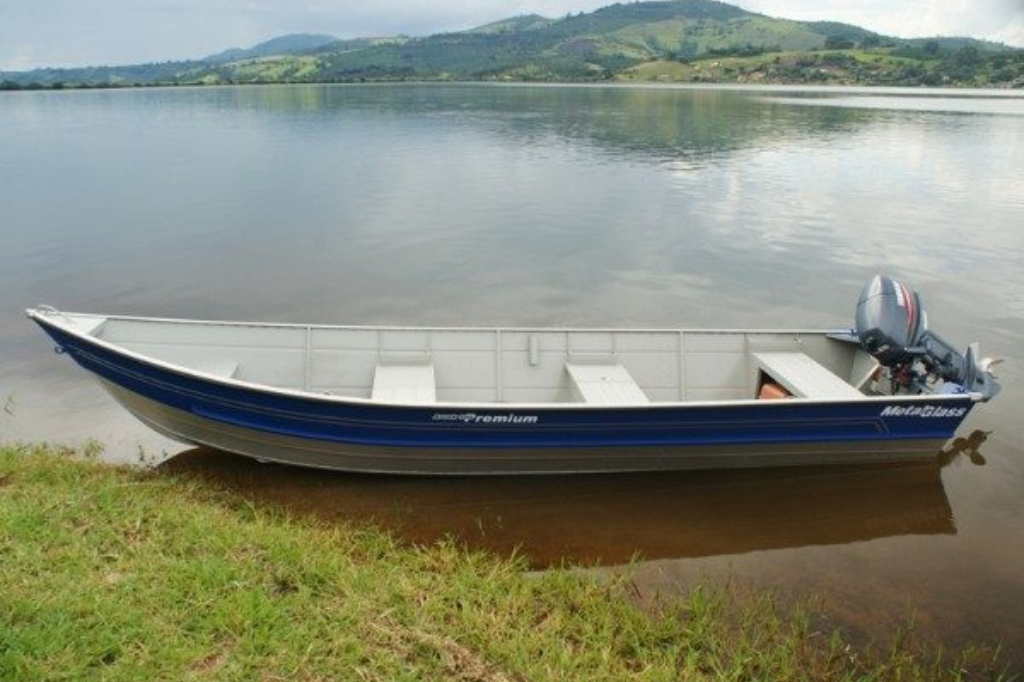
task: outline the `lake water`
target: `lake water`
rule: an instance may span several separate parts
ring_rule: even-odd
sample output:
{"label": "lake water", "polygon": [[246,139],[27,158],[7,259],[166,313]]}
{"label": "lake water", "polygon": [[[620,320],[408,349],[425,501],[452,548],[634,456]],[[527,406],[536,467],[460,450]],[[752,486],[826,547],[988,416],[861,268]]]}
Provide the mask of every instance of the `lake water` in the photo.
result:
{"label": "lake water", "polygon": [[[164,466],[234,486],[249,495],[327,517],[373,519],[418,542],[453,533],[468,543],[506,553],[517,547],[538,567],[569,561],[617,566],[636,556],[635,581],[644,594],[671,593],[708,578],[821,596],[830,616],[856,636],[883,637],[911,613],[923,637],[951,645],[1001,642],[1013,668],[1024,667],[1024,93],[794,89],[369,85],[14,93],[0,96],[0,398],[0,440],[102,441],[113,460],[172,457]],[[24,318],[21,309],[40,303],[89,312],[313,323],[693,327],[833,327],[851,325],[858,289],[876,271],[899,276],[924,293],[932,327],[960,345],[980,339],[985,354],[1004,357],[1001,396],[974,411],[947,453],[925,466],[539,479],[425,480],[327,474],[267,466],[170,444],[131,421]]]}

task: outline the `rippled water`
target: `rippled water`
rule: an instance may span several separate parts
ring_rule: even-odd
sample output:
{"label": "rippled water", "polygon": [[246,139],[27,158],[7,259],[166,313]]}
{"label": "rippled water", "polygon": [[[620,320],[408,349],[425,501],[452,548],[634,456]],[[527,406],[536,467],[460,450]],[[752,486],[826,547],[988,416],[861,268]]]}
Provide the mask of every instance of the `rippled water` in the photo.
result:
{"label": "rippled water", "polygon": [[337,323],[626,326],[830,327],[850,324],[860,284],[876,271],[897,275],[924,292],[933,328],[961,344],[980,339],[985,354],[1003,356],[1003,395],[971,414],[955,453],[925,467],[535,479],[426,481],[324,474],[260,466],[215,453],[190,450],[164,465],[238,487],[243,493],[321,515],[376,519],[415,541],[452,533],[472,544],[506,552],[518,546],[538,567],[567,560],[609,565],[643,557],[635,578],[645,591],[674,591],[708,575],[791,592],[818,591],[840,623],[867,636],[883,634],[911,610],[925,635],[952,644],[1002,641],[1013,666],[1024,670],[1024,421],[1021,417],[1024,338],[1024,97],[1019,93],[807,89],[402,86],[325,86],[16,93],[0,96],[0,419],[0,439],[103,440],[112,459],[133,460],[138,448],[174,455],[184,449],[148,433],[124,415],[20,316],[22,308],[42,302],[71,310],[162,316]]}

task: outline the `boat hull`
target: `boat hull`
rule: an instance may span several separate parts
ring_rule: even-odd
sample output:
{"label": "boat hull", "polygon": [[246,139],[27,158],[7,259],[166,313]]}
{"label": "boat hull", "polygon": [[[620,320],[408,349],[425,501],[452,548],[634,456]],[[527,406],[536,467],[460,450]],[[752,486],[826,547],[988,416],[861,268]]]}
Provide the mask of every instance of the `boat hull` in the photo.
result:
{"label": "boat hull", "polygon": [[933,459],[946,439],[919,439],[892,441],[834,441],[795,443],[740,443],[709,445],[618,446],[542,448],[459,448],[372,446],[295,437],[213,421],[153,401],[102,380],[103,385],[118,402],[147,426],[177,441],[219,449],[267,461],[318,468],[361,472],[429,475],[582,473],[789,466],[878,462]]}
{"label": "boat hull", "polygon": [[40,321],[62,351],[99,378],[111,395],[147,425],[177,440],[284,463],[341,470],[414,474],[477,474],[629,471],[803,465],[910,460],[933,457],[974,405],[969,396],[899,397],[845,401],[802,400],[588,407],[557,405],[396,405],[301,394],[218,381],[153,363]]}

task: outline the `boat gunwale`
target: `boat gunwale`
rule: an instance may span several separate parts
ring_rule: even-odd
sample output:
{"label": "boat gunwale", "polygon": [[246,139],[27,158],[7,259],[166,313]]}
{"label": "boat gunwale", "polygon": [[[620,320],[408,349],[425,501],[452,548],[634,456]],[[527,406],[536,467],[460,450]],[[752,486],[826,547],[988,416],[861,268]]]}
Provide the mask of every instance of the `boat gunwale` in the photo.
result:
{"label": "boat gunwale", "polygon": [[593,327],[471,326],[462,327],[419,325],[414,326],[384,325],[338,325],[314,323],[261,322],[228,320],[212,320],[181,318],[170,318],[118,315],[107,315],[56,310],[51,312],[40,308],[25,309],[26,316],[33,319],[51,319],[55,317],[84,317],[131,321],[213,326],[267,327],[274,328],[349,330],[358,331],[399,331],[514,332],[540,333],[549,332],[563,333],[610,332],[633,333],[686,333],[733,334],[740,333],[763,334],[848,334],[851,330],[847,328],[822,329],[818,328],[696,328]]}
{"label": "boat gunwale", "polygon": [[849,333],[849,329],[688,329],[509,327],[439,327],[316,325],[289,323],[241,322],[131,316],[113,316],[40,309],[25,310],[27,317],[44,326],[50,326],[87,343],[147,365],[177,374],[248,391],[321,402],[387,408],[406,408],[420,411],[473,409],[551,411],[563,410],[604,411],[643,411],[686,408],[702,408],[758,405],[766,408],[798,405],[818,405],[874,403],[959,402],[968,396],[973,404],[982,400],[981,393],[883,396],[865,396],[856,399],[840,398],[794,398],[790,400],[759,400],[755,398],[720,400],[682,401],[663,401],[640,404],[600,405],[571,402],[514,403],[510,402],[436,402],[428,403],[394,402],[284,388],[211,374],[139,353],[60,323],[54,319],[63,316],[70,321],[71,316],[133,321],[219,326],[267,327],[274,328],[360,330],[502,332],[587,332],[692,333],[811,334],[820,335]]}

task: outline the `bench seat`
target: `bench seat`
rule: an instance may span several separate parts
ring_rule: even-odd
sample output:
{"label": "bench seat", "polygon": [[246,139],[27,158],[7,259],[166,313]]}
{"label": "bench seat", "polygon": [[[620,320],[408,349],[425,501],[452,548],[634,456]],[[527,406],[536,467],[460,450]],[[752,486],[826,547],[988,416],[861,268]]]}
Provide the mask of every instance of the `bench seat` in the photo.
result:
{"label": "bench seat", "polygon": [[634,404],[647,404],[649,400],[642,390],[629,374],[625,367],[619,364],[585,364],[568,362],[566,368],[573,382],[574,393],[577,398],[587,403],[611,405]]}
{"label": "bench seat", "polygon": [[807,355],[800,352],[760,352],[753,355],[759,369],[786,388],[791,394],[797,397],[819,399],[852,399],[864,397],[858,390]]}
{"label": "bench seat", "polygon": [[393,403],[436,403],[436,386],[433,364],[421,362],[400,363],[389,362],[385,364],[378,364],[375,371],[371,400]]}

